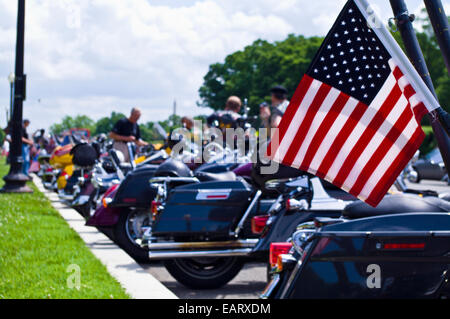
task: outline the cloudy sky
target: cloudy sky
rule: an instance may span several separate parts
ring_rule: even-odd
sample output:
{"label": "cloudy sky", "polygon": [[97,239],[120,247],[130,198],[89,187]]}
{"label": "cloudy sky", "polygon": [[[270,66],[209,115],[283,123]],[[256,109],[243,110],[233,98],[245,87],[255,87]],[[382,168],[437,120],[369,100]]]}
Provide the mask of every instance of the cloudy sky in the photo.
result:
{"label": "cloudy sky", "polygon": [[[165,120],[172,111],[173,99],[177,101],[179,115],[209,114],[210,110],[197,107],[198,90],[210,64],[223,61],[227,55],[248,45],[259,38],[271,41],[282,40],[290,33],[301,34],[308,36],[326,34],[346,0],[169,0],[168,0],[27,0],[26,22],[25,71],[28,77],[27,99],[24,105],[24,117],[31,119],[33,129],[49,126],[66,115],[86,114],[95,119],[108,115],[113,111],[128,113],[131,107],[138,106],[143,109],[143,121]],[[15,33],[17,14],[17,1],[0,0],[0,125],[5,125],[5,111],[9,103],[9,84],[6,77],[14,68]],[[392,15],[388,0],[371,0],[385,21]],[[411,12],[419,12],[424,2],[420,0],[407,0]],[[444,0],[446,7],[450,12],[450,0]]]}

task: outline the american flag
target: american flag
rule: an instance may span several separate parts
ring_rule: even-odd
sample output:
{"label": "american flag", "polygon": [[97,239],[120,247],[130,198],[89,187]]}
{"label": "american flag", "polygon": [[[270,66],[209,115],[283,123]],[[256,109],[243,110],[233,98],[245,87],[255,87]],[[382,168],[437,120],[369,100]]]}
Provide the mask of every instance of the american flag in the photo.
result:
{"label": "american flag", "polygon": [[269,146],[267,153],[272,160],[310,173],[326,180],[373,206],[379,203],[423,141],[424,135],[420,125],[421,117],[433,108],[426,107],[421,94],[417,94],[404,70],[383,43],[375,30],[369,26],[358,0],[349,0],[323,43],[309,69],[301,81],[279,126],[278,137],[279,145]]}

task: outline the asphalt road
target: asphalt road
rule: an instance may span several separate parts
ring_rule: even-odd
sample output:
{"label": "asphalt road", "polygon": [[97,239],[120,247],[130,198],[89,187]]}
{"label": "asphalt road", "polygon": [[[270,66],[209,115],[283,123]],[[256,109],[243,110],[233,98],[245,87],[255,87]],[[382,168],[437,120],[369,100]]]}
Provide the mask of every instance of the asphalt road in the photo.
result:
{"label": "asphalt road", "polygon": [[[224,287],[213,290],[192,290],[185,287],[172,278],[161,263],[153,263],[155,264],[143,265],[143,267],[177,296],[183,299],[257,299],[266,286],[266,264],[260,263],[247,264],[234,280]],[[407,186],[413,189],[432,190],[442,193],[450,193],[450,186],[443,182],[435,181],[422,181],[418,184],[407,183]]]}

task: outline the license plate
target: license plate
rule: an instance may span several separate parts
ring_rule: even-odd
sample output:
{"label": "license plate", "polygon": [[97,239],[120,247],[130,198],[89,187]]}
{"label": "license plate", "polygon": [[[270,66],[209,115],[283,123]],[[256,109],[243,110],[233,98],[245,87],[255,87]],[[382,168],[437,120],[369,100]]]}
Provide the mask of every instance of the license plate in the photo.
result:
{"label": "license plate", "polygon": [[270,298],[272,293],[277,286],[280,280],[280,275],[278,274],[274,274],[271,281],[268,284],[263,292],[260,297],[262,299],[268,299]]}

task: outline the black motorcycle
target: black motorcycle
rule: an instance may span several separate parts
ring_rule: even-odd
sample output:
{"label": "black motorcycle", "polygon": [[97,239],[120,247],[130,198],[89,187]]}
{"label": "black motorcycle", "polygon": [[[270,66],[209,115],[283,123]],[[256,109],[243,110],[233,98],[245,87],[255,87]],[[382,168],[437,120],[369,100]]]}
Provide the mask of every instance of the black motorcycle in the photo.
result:
{"label": "black motorcycle", "polygon": [[[223,286],[235,277],[246,262],[267,260],[271,241],[286,241],[299,223],[311,220],[318,216],[339,217],[345,204],[342,200],[328,197],[326,206],[319,199],[314,210],[313,187],[308,177],[304,177],[302,172],[283,166],[275,176],[262,176],[256,164],[250,181],[236,177],[213,181],[192,183],[171,188],[160,206],[152,211],[153,224],[144,235],[144,246],[148,247],[150,260],[163,260],[166,268],[173,277],[188,287],[198,289],[211,289]],[[184,182],[175,178],[168,182]]]}
{"label": "black motorcycle", "polygon": [[261,298],[276,299],[331,298],[450,298],[449,272],[450,268],[450,202],[434,197],[424,197],[408,194],[399,195],[387,195],[375,209],[361,202],[350,203],[344,210],[341,218],[316,218],[313,222],[301,224],[292,236],[290,252],[276,256],[277,263],[271,280]]}

